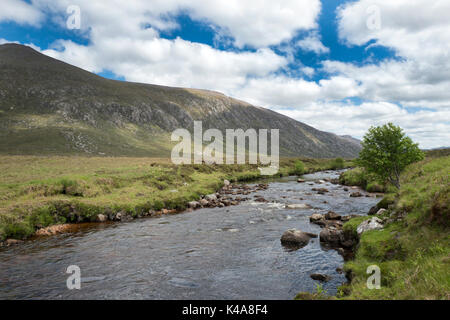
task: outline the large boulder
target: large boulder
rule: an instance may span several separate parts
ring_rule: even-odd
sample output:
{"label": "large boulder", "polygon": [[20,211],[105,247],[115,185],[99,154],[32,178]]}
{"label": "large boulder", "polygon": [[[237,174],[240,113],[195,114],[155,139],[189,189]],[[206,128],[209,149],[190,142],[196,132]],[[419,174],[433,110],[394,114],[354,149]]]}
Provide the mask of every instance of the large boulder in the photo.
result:
{"label": "large boulder", "polygon": [[301,230],[291,229],[285,232],[284,232],[281,238],[281,243],[284,245],[296,246],[301,247],[306,246],[309,242],[311,237],[318,236],[313,234],[302,232]]}
{"label": "large boulder", "polygon": [[362,222],[357,228],[357,232],[359,236],[360,235],[365,232],[371,230],[378,230],[383,228],[382,221],[382,220],[376,217],[374,217],[370,219]]}

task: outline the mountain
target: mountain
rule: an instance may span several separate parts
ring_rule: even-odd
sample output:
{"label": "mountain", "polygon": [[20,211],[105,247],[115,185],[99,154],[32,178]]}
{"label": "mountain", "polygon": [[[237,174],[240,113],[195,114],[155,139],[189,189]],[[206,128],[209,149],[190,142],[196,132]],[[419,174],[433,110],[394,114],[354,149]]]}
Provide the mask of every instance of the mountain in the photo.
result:
{"label": "mountain", "polygon": [[192,132],[194,119],[203,121],[203,129],[216,128],[220,130],[240,128],[269,129],[280,129],[280,155],[285,156],[299,156],[324,158],[357,156],[361,146],[350,139],[322,131],[267,109],[254,106],[213,91],[179,88],[111,80],[99,76],[44,55],[29,47],[16,44],[0,45],[0,154],[73,155],[149,156],[168,157],[173,144],[170,140],[170,133],[177,128],[186,128]]}

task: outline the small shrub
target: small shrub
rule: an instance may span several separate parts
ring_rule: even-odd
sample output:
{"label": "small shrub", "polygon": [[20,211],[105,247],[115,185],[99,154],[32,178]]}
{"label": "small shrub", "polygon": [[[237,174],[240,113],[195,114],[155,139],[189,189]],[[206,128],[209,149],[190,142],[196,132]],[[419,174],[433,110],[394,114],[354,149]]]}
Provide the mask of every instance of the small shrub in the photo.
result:
{"label": "small shrub", "polygon": [[339,169],[343,169],[345,167],[345,163],[343,158],[337,158],[332,162],[331,167],[331,168],[335,170]]}
{"label": "small shrub", "polygon": [[305,172],[305,168],[304,164],[301,160],[297,160],[294,165],[294,168],[293,173],[296,175],[303,175]]}

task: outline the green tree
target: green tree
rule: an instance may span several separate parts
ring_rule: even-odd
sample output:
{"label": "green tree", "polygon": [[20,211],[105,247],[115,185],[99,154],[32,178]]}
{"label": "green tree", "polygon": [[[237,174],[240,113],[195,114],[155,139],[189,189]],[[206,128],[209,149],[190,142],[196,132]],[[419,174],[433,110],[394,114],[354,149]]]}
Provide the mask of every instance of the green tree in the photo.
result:
{"label": "green tree", "polygon": [[414,143],[410,138],[406,136],[401,128],[390,123],[381,126],[377,127],[371,127],[364,137],[362,144],[363,149],[361,150],[357,163],[368,171],[374,173],[382,179],[387,180],[399,189],[400,186],[399,177],[405,167],[414,162],[424,159],[424,153],[418,148],[418,144]]}

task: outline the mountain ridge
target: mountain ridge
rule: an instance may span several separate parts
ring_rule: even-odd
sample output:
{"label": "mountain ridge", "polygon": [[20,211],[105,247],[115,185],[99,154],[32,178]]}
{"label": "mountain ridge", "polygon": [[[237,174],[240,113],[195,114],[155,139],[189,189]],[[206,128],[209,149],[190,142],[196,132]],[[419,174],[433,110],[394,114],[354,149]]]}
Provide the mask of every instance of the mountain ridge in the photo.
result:
{"label": "mountain ridge", "polygon": [[170,140],[170,133],[177,128],[185,128],[192,131],[194,121],[202,121],[204,130],[215,128],[223,131],[227,129],[280,129],[280,155],[325,158],[342,157],[351,158],[357,156],[361,146],[348,138],[318,130],[308,125],[265,108],[258,107],[215,91],[164,86],[107,79],[40,53],[29,47],[16,44],[0,44],[0,133],[0,154],[79,154],[121,156],[169,156],[173,144]]}

